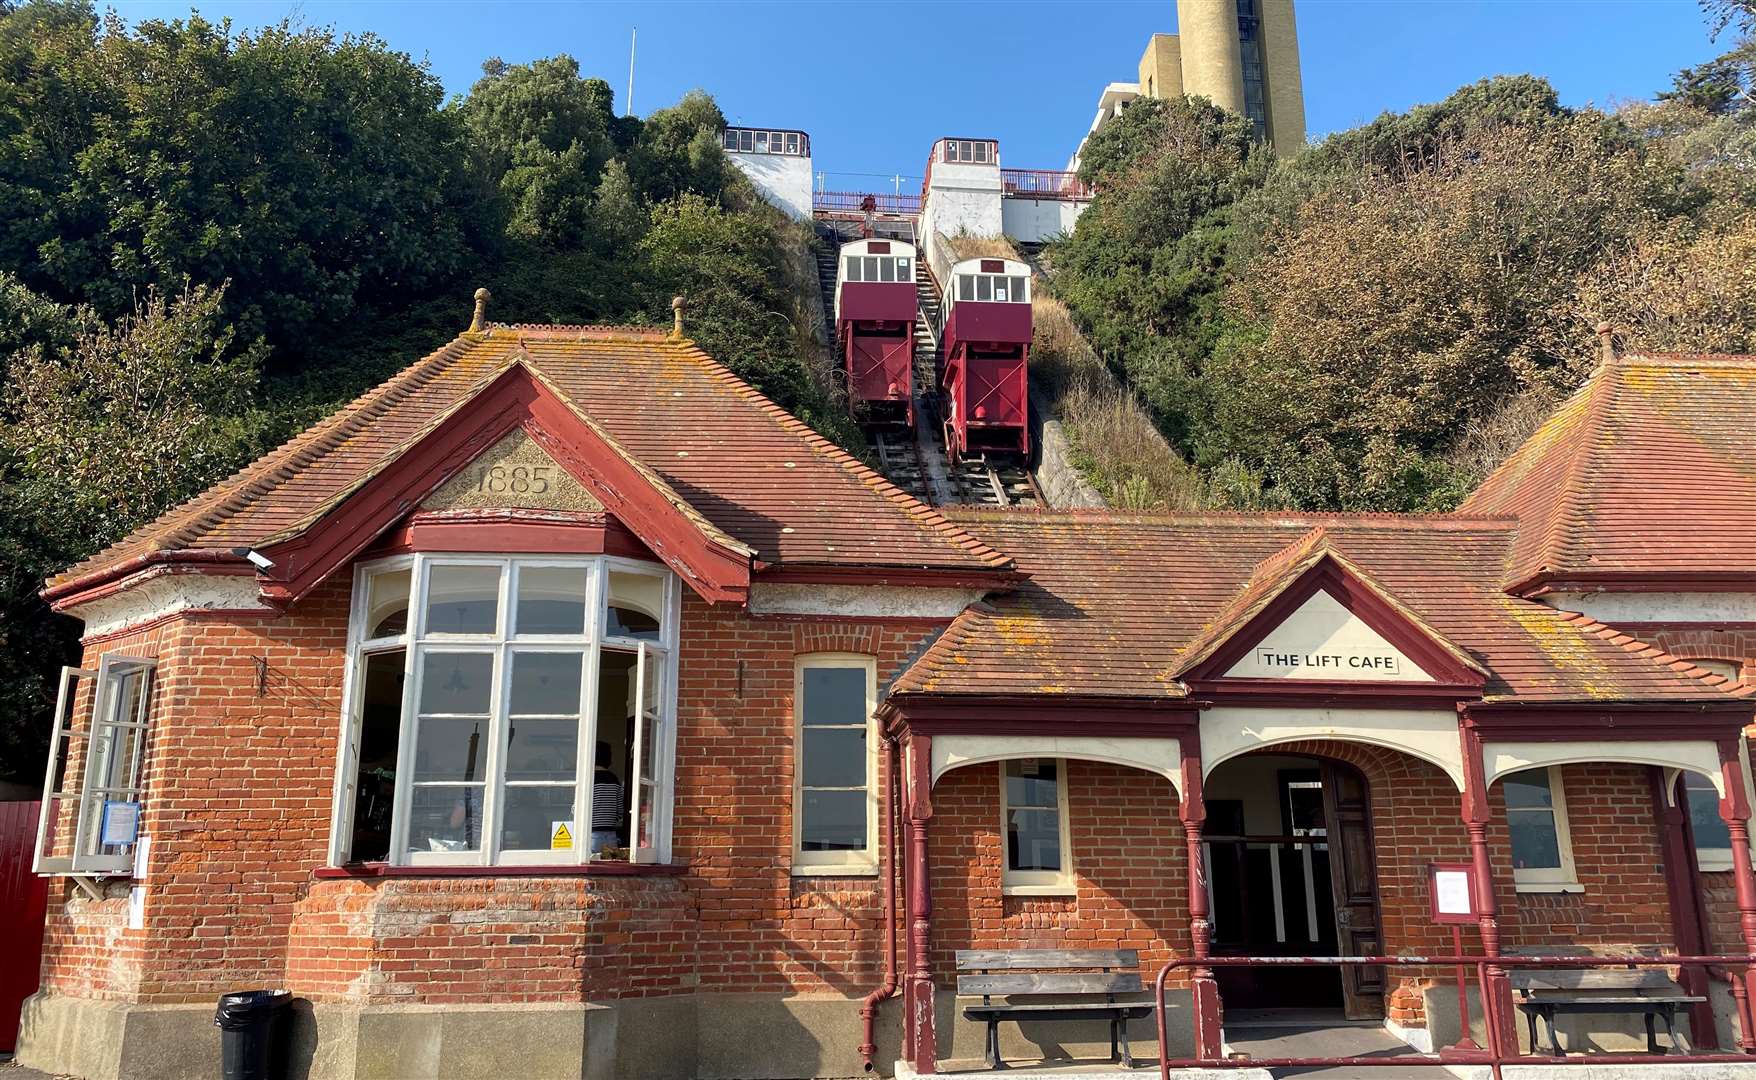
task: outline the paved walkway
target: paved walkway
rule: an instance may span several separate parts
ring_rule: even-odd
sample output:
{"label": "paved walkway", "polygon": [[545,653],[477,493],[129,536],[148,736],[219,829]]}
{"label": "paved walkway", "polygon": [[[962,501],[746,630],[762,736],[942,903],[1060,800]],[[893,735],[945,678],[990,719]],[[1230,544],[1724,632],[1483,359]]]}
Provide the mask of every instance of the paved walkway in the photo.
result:
{"label": "paved walkway", "polygon": [[[1232,1050],[1249,1054],[1252,1058],[1365,1056],[1376,1057],[1396,1057],[1415,1053],[1407,1045],[1376,1024],[1329,1023],[1227,1027],[1227,1042]],[[1385,1067],[1364,1068],[1308,1068],[1272,1070],[1274,1077],[1311,1077],[1323,1080],[1451,1080],[1451,1074],[1443,1068],[1429,1066]]]}

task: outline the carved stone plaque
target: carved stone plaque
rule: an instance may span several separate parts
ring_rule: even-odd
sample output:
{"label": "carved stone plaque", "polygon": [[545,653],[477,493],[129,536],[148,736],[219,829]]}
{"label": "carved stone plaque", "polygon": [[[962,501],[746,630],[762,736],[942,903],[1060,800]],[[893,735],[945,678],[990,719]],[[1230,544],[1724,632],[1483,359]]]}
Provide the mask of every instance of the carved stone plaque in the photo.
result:
{"label": "carved stone plaque", "polygon": [[602,511],[603,505],[520,428],[513,431],[432,493],[421,506],[426,510],[445,510],[505,508],[572,511]]}

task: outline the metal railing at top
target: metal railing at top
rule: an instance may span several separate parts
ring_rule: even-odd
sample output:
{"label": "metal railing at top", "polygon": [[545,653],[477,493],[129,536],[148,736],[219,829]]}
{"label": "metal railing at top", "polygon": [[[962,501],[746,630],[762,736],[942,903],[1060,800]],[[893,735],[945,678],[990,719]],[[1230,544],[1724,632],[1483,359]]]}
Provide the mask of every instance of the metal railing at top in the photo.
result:
{"label": "metal railing at top", "polygon": [[[1161,1080],[1169,1080],[1171,1069],[1446,1066],[1464,1064],[1488,1066],[1495,1080],[1501,1080],[1503,1065],[1570,1065],[1647,1064],[1658,1068],[1691,1063],[1721,1063],[1756,1060],[1752,1003],[1744,991],[1756,966],[1756,955],[1562,956],[1500,956],[1436,955],[1432,956],[1299,956],[1179,958],[1163,965],[1154,981],[1154,993]],[[1451,968],[1459,974],[1460,1043],[1431,1053],[1361,1056],[1253,1058],[1246,1055],[1210,1056],[1202,1048],[1219,1045],[1218,1032],[1208,1033],[1209,1018],[1199,998],[1202,993],[1218,993],[1210,975],[1194,977],[1197,984],[1206,978],[1207,988],[1195,987],[1197,998],[1191,1010],[1196,1057],[1170,1057],[1165,992],[1172,971],[1226,967],[1341,967],[1345,966]],[[1741,1035],[1741,1052],[1701,1053],[1697,1052],[1643,1053],[1609,1052],[1556,1056],[1520,1051],[1516,1028],[1505,1030],[1512,1021],[1510,999],[1496,990],[1491,979],[1503,978],[1503,968],[1594,968],[1598,967],[1694,967],[1723,969],[1731,976]],[[1487,1046],[1476,1046],[1470,1036],[1472,1025],[1462,973],[1473,968],[1482,1007]],[[1501,997],[1500,1007],[1489,1007]]]}
{"label": "metal railing at top", "polygon": [[1079,200],[1091,199],[1093,192],[1073,171],[1003,168],[1000,170],[1005,195],[1046,199]]}
{"label": "metal railing at top", "polygon": [[921,213],[922,199],[920,195],[911,193],[893,194],[881,193],[816,191],[813,195],[813,209],[817,211],[858,214],[863,214],[865,199],[872,198],[874,213],[914,215]]}

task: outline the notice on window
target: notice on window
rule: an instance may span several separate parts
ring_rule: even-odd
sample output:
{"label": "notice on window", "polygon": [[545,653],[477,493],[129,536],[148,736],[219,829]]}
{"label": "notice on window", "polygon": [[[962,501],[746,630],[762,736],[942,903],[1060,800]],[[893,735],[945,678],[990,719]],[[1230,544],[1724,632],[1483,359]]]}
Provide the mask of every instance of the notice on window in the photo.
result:
{"label": "notice on window", "polygon": [[1442,916],[1468,916],[1472,914],[1470,875],[1467,871],[1438,869],[1433,872],[1435,911]]}
{"label": "notice on window", "polygon": [[570,822],[564,821],[554,821],[552,824],[550,850],[571,850],[575,847],[570,827]]}
{"label": "notice on window", "polygon": [[140,804],[136,802],[106,801],[102,813],[100,842],[104,845],[130,845],[134,843],[138,834]]}

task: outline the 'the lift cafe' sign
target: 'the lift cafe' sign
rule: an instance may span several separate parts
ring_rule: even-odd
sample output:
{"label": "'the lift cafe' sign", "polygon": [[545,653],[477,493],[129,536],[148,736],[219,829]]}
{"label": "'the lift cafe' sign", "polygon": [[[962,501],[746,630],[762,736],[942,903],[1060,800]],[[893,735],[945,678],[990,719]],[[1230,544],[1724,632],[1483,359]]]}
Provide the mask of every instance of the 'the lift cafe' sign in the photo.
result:
{"label": "'the lift cafe' sign", "polygon": [[1383,636],[1360,619],[1328,593],[1319,590],[1264,637],[1227,672],[1228,677],[1324,681],[1372,680],[1377,681],[1431,681],[1431,677]]}
{"label": "'the lift cafe' sign", "polygon": [[1394,650],[1365,652],[1349,651],[1290,652],[1280,648],[1259,647],[1254,651],[1257,665],[1285,677],[1332,678],[1344,671],[1349,675],[1382,678],[1399,676],[1401,658]]}

